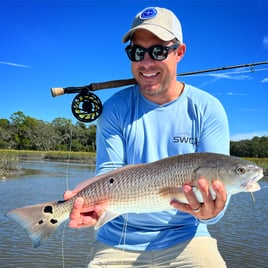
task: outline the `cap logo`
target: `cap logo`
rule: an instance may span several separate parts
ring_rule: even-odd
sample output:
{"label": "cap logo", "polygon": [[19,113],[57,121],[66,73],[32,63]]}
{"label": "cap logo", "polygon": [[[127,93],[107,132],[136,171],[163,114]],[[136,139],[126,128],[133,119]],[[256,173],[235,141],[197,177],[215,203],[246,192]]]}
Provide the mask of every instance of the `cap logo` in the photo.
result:
{"label": "cap logo", "polygon": [[156,17],[157,13],[157,10],[154,8],[146,8],[140,15],[140,19],[147,20],[145,19],[150,19]]}

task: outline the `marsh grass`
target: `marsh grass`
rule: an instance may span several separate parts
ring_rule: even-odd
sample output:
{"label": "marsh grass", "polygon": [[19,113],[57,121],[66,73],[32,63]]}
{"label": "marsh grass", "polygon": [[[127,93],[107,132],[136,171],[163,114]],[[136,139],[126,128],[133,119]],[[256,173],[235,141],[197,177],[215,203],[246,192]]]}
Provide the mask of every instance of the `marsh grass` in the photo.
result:
{"label": "marsh grass", "polygon": [[19,168],[19,159],[18,154],[14,151],[1,151],[0,154],[0,169],[11,170],[18,170]]}
{"label": "marsh grass", "polygon": [[40,151],[20,150],[0,150],[0,162],[3,161],[3,166],[0,166],[0,167],[7,168],[11,165],[15,165],[15,162],[11,163],[14,159],[14,161],[17,160],[17,161],[26,159],[29,160],[40,160],[57,161],[61,161],[78,162],[91,164],[95,164],[95,158],[96,154],[91,152],[77,152],[55,151]]}
{"label": "marsh grass", "polygon": [[19,158],[16,152],[14,151],[7,151],[9,150],[2,152],[1,150],[0,155],[0,177],[3,179],[10,176],[10,175],[15,173],[19,173],[21,169],[19,165]]}
{"label": "marsh grass", "polygon": [[11,177],[32,174],[39,171],[28,169],[22,169],[19,165],[19,161],[22,160],[47,161],[72,162],[80,163],[84,163],[90,165],[95,165],[95,153],[85,152],[76,152],[54,151],[41,151],[19,150],[0,150],[0,178],[4,179],[8,177]]}

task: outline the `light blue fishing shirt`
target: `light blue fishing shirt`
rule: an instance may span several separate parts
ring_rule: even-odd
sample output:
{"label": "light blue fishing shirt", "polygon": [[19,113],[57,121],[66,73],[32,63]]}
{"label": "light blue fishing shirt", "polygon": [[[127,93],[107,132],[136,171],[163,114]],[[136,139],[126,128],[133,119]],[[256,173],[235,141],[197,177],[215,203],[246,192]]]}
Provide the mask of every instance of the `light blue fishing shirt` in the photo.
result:
{"label": "light blue fishing shirt", "polygon": [[[195,87],[186,84],[181,96],[175,100],[163,105],[159,105],[149,101],[141,95],[137,85],[126,88],[116,93],[105,102],[102,114],[98,121],[97,134],[97,153],[96,174],[102,174],[128,164],[146,163],[151,162],[167,157],[180,154],[199,152],[211,152],[229,154],[229,133],[227,116],[220,102],[213,96]],[[174,209],[166,211],[154,213],[129,213],[118,217],[100,228],[97,234],[97,240],[112,246],[132,250],[155,250],[169,247],[197,236],[209,236],[206,225],[215,223],[223,216],[224,210],[213,219],[200,221],[188,213],[184,213]]]}

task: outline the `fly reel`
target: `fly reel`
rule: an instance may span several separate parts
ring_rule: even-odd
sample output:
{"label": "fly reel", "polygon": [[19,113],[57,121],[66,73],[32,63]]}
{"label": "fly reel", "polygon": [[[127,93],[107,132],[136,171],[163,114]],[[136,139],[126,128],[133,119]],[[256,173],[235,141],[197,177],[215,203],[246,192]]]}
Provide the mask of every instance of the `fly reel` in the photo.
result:
{"label": "fly reel", "polygon": [[76,119],[82,122],[89,123],[95,121],[101,114],[103,108],[101,100],[94,94],[89,91],[83,92],[82,90],[82,92],[76,95],[72,102],[71,108],[73,114]]}

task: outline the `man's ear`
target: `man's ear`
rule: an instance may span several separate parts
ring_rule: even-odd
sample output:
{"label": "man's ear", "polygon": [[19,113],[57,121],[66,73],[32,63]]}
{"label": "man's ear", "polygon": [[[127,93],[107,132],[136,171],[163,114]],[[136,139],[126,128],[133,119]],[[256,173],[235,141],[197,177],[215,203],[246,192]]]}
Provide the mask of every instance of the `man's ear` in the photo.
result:
{"label": "man's ear", "polygon": [[178,48],[176,52],[177,53],[178,61],[180,61],[182,59],[186,52],[186,46],[183,42]]}

